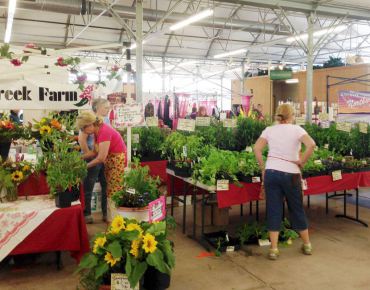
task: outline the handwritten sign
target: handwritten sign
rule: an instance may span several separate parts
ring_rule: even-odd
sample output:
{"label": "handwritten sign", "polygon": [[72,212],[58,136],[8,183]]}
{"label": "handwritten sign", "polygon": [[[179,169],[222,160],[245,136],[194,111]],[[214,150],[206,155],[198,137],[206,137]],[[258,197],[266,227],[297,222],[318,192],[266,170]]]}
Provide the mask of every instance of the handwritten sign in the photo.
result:
{"label": "handwritten sign", "polygon": [[210,122],[211,118],[209,117],[196,117],[196,126],[210,126]]}
{"label": "handwritten sign", "polygon": [[333,181],[337,181],[342,179],[342,174],[341,170],[337,170],[332,172],[332,177]]}
{"label": "handwritten sign", "polygon": [[322,165],[322,161],[320,160],[314,160],[314,164],[318,165]]}
{"label": "handwritten sign", "polygon": [[351,131],[352,125],[351,123],[347,122],[338,122],[336,126],[336,129],[340,131],[349,132]]}
{"label": "handwritten sign", "polygon": [[137,285],[134,289],[132,289],[128,280],[128,278],[126,274],[116,273],[112,273],[111,276],[111,290],[139,290],[139,282]]}
{"label": "handwritten sign", "polygon": [[158,117],[147,117],[146,120],[146,125],[149,127],[158,127]]}
{"label": "handwritten sign", "polygon": [[227,118],[227,114],[225,112],[221,112],[223,113],[220,113],[220,119],[221,121],[226,119]]}
{"label": "handwritten sign", "polygon": [[217,191],[225,191],[229,190],[229,180],[217,180],[217,186],[216,184]]}
{"label": "handwritten sign", "polygon": [[223,127],[230,128],[236,128],[237,126],[237,119],[226,119],[224,120],[223,121]]}
{"label": "handwritten sign", "polygon": [[164,196],[161,196],[161,197],[149,203],[149,222],[151,222],[160,221],[164,219],[166,215],[166,201]]}
{"label": "handwritten sign", "polygon": [[324,112],[320,113],[319,114],[319,119],[322,121],[328,121],[329,120],[329,116],[328,113]]}
{"label": "handwritten sign", "polygon": [[139,134],[133,134],[132,137],[132,141],[134,144],[138,144],[140,139]]}
{"label": "handwritten sign", "polygon": [[306,123],[306,118],[304,117],[296,117],[295,120],[296,125],[304,126]]}
{"label": "handwritten sign", "polygon": [[328,121],[322,121],[320,124],[321,128],[330,128],[330,122]]}
{"label": "handwritten sign", "polygon": [[117,127],[124,127],[131,126],[140,125],[144,123],[144,118],[143,109],[141,104],[137,104],[133,103],[131,104],[120,104],[114,105],[115,120],[114,120],[116,128]]}
{"label": "handwritten sign", "polygon": [[195,131],[195,120],[189,119],[179,119],[177,129],[180,130],[184,131],[188,131],[192,132]]}
{"label": "handwritten sign", "polygon": [[367,134],[368,132],[368,123],[362,122],[360,122],[359,125],[359,131],[362,133]]}

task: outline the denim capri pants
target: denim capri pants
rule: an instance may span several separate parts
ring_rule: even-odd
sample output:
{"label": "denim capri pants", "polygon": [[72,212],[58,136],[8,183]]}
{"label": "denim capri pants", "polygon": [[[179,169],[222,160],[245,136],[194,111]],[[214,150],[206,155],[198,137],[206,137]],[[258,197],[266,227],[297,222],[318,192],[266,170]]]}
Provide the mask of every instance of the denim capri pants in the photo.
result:
{"label": "denim capri pants", "polygon": [[266,203],[267,227],[268,231],[280,231],[283,216],[284,198],[287,202],[290,221],[294,230],[301,231],[308,229],[308,224],[303,205],[303,200],[301,182],[301,175],[299,174],[288,173],[270,169],[266,169],[265,174],[264,183],[265,187]]}

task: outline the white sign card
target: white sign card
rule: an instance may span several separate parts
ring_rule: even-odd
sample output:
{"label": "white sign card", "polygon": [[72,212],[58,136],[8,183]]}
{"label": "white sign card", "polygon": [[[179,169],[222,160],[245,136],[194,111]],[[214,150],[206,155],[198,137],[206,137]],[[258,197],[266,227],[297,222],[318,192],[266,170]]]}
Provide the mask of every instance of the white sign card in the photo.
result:
{"label": "white sign card", "polygon": [[195,131],[195,120],[189,119],[179,119],[178,122],[177,130],[188,131],[192,132]]}
{"label": "white sign card", "polygon": [[140,139],[139,134],[133,134],[132,137],[132,141],[134,144],[138,144]]}
{"label": "white sign card", "polygon": [[149,127],[158,127],[158,117],[147,117],[146,120],[146,125]]}
{"label": "white sign card", "polygon": [[210,124],[211,118],[209,117],[196,117],[196,126],[210,126]]}
{"label": "white sign card", "polygon": [[221,112],[220,115],[220,121],[225,120],[227,118],[227,114],[225,112]]}
{"label": "white sign card", "polygon": [[131,287],[126,274],[116,273],[112,273],[111,276],[111,290],[139,290],[139,282],[134,289],[132,288]]}
{"label": "white sign card", "polygon": [[304,117],[296,117],[295,120],[296,125],[304,126],[306,123],[306,118]]}
{"label": "white sign card", "polygon": [[217,180],[217,186],[216,184],[217,191],[225,191],[229,190],[229,180]]}
{"label": "white sign card", "polygon": [[359,131],[362,133],[367,134],[368,132],[368,123],[364,122],[360,122],[359,125]]}
{"label": "white sign card", "polygon": [[328,121],[329,120],[329,116],[328,113],[324,112],[320,113],[319,114],[319,119],[322,121]]}
{"label": "white sign card", "polygon": [[332,172],[332,177],[333,181],[337,181],[342,179],[342,174],[341,170],[337,170]]}
{"label": "white sign card", "polygon": [[351,131],[352,125],[351,123],[347,122],[338,122],[336,125],[336,129],[340,131],[349,132]]}
{"label": "white sign card", "polygon": [[258,176],[254,177],[252,177],[252,183],[260,183],[261,182],[261,178]]}
{"label": "white sign card", "polygon": [[134,126],[138,125],[142,125],[144,122],[144,116],[143,109],[141,104],[131,103],[133,104],[120,104],[114,105],[115,121],[116,128],[117,127]]}
{"label": "white sign card", "polygon": [[224,120],[223,121],[223,126],[227,128],[236,128],[237,126],[237,119],[226,119]]}
{"label": "white sign card", "polygon": [[328,121],[322,121],[320,124],[321,127],[324,128],[330,128],[330,122]]}
{"label": "white sign card", "polygon": [[251,146],[247,146],[245,149],[246,152],[251,153],[253,152],[253,150]]}

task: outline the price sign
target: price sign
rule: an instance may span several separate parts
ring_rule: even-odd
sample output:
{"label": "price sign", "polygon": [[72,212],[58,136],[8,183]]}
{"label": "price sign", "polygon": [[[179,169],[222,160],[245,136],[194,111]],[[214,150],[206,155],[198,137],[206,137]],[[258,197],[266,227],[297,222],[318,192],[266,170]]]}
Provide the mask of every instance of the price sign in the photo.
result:
{"label": "price sign", "polygon": [[149,209],[149,222],[151,222],[160,221],[164,219],[166,215],[166,201],[164,196],[161,196],[161,197],[153,201],[148,205]]}
{"label": "price sign", "polygon": [[187,146],[185,146],[187,145],[183,146],[183,156],[186,157],[187,157]]}
{"label": "price sign", "polygon": [[322,121],[328,121],[329,120],[329,116],[328,113],[324,112],[320,113],[319,114],[319,119]]}
{"label": "price sign", "polygon": [[359,125],[359,131],[362,133],[367,134],[368,132],[368,123],[362,122],[360,122]]}
{"label": "price sign", "polygon": [[141,104],[131,103],[133,104],[118,104],[113,106],[115,118],[114,122],[116,127],[123,127],[140,125],[144,123],[144,118],[143,109]]}
{"label": "price sign", "polygon": [[217,191],[225,191],[229,190],[229,180],[217,180],[217,186],[216,184]]}
{"label": "price sign", "polygon": [[251,153],[253,152],[253,150],[251,146],[247,146],[245,150],[246,152]]}
{"label": "price sign", "polygon": [[296,117],[295,119],[295,123],[298,125],[303,126],[306,124],[306,118],[304,117]]}
{"label": "price sign", "polygon": [[318,165],[322,165],[322,161],[320,160],[316,160],[315,159],[314,164]]}
{"label": "price sign", "polygon": [[341,170],[337,170],[332,172],[332,177],[333,181],[337,181],[342,179],[342,174]]}
{"label": "price sign", "polygon": [[252,183],[260,183],[261,182],[261,178],[258,176],[256,177],[252,177]]}
{"label": "price sign", "polygon": [[329,144],[325,144],[324,147],[325,149],[329,149]]}
{"label": "price sign", "polygon": [[227,115],[225,112],[221,112],[223,113],[220,113],[220,119],[221,121],[226,119]]}
{"label": "price sign", "polygon": [[211,118],[209,117],[196,117],[196,126],[210,126],[210,122]]}
{"label": "price sign", "polygon": [[132,137],[132,141],[134,144],[138,144],[139,142],[139,138],[140,140],[139,134],[133,134]]}
{"label": "price sign", "polygon": [[320,124],[321,127],[324,128],[330,128],[330,122],[328,121],[322,121]]}
{"label": "price sign", "polygon": [[133,188],[127,188],[126,191],[127,193],[132,194],[136,194],[136,190]]}
{"label": "price sign", "polygon": [[189,119],[179,119],[177,129],[180,130],[184,131],[188,131],[192,132],[195,131],[195,120]]}
{"label": "price sign", "polygon": [[349,132],[351,131],[352,125],[351,123],[347,122],[338,122],[336,126],[336,129],[340,131]]}
{"label": "price sign", "polygon": [[158,117],[147,117],[146,120],[146,125],[149,127],[158,127]]}
{"label": "price sign", "polygon": [[223,127],[230,128],[236,128],[237,126],[237,119],[226,119],[224,120],[223,121]]}
{"label": "price sign", "polygon": [[235,251],[235,247],[233,246],[227,246],[226,251],[227,252],[234,252]]}
{"label": "price sign", "polygon": [[308,188],[307,180],[305,179],[303,179],[301,180],[302,190],[307,190]]}
{"label": "price sign", "polygon": [[111,290],[139,290],[139,282],[137,285],[134,289],[131,288],[127,275],[119,273],[112,273],[111,276]]}

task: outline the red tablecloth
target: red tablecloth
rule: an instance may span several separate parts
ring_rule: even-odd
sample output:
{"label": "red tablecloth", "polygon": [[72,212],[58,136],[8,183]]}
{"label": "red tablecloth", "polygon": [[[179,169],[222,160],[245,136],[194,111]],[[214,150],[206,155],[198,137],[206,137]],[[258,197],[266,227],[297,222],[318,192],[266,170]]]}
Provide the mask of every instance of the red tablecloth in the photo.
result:
{"label": "red tablecloth", "polygon": [[76,205],[68,208],[59,209],[54,212],[38,227],[19,244],[11,253],[11,255],[35,253],[55,251],[70,251],[72,256],[78,262],[84,254],[89,251],[89,244],[88,235],[82,209],[80,205]]}
{"label": "red tablecloth", "polygon": [[255,201],[260,199],[259,197],[261,185],[260,183],[248,183],[240,182],[242,187],[239,187],[234,184],[229,184],[229,190],[225,191],[217,191],[218,208],[222,208],[245,203],[252,201]]}
{"label": "red tablecloth", "polygon": [[44,173],[40,173],[38,174],[33,174],[29,176],[27,180],[26,180],[18,186],[18,195],[21,196],[25,196],[44,195],[49,194],[49,188]]}
{"label": "red tablecloth", "polygon": [[161,161],[157,161],[141,162],[142,167],[143,166],[149,166],[150,170],[150,175],[154,177],[159,176],[159,177],[163,183],[167,183],[167,175],[166,170],[167,164],[167,160],[159,160]]}
{"label": "red tablecloth", "polygon": [[360,180],[360,187],[370,187],[370,171],[365,171],[367,172],[362,172]]}

